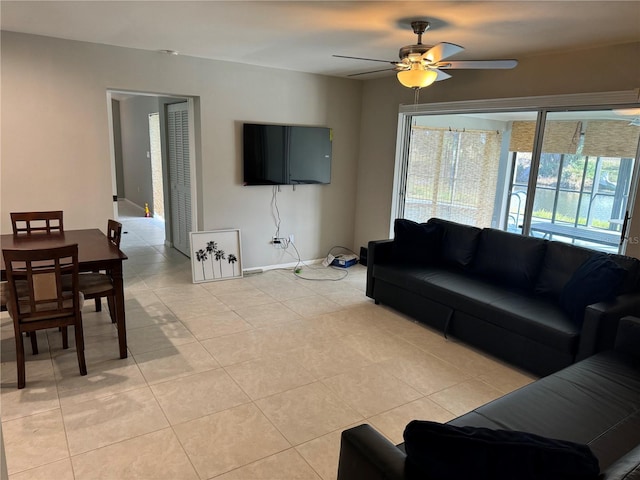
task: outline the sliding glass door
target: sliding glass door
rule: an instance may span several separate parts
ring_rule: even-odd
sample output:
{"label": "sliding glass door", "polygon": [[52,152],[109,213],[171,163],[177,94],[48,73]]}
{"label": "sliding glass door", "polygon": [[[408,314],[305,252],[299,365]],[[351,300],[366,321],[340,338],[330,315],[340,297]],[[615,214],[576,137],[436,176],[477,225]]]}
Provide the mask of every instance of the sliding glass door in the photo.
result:
{"label": "sliding glass door", "polygon": [[[540,138],[534,138],[536,123],[525,121],[513,122],[509,149],[515,162],[512,178],[509,211],[512,219],[515,210],[516,221],[506,225],[512,230],[523,232],[526,226],[530,235],[579,244],[591,248],[607,251],[619,251],[627,212],[640,128],[628,120],[623,120],[610,110],[568,112],[549,112],[543,117],[544,127]],[[529,176],[532,170],[537,172],[534,183]],[[533,152],[536,139],[538,153],[534,157]],[[527,199],[529,192],[533,192],[533,201]]]}
{"label": "sliding glass door", "polygon": [[424,222],[433,216],[476,226],[498,228],[517,233],[572,243],[604,251],[620,251],[630,207],[629,201],[635,194],[636,157],[640,138],[640,118],[625,115],[625,111],[602,107],[576,108],[558,108],[481,110],[446,113],[432,112],[407,115],[399,133],[404,140],[398,151],[400,155],[396,165],[396,205],[393,216]]}

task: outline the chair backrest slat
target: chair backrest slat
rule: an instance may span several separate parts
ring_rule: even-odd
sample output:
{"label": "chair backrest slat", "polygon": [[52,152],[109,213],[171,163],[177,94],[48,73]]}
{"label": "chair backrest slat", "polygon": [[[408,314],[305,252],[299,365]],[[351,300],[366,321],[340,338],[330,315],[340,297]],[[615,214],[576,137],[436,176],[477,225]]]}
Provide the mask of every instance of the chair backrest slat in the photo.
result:
{"label": "chair backrest slat", "polygon": [[108,221],[107,233],[108,239],[118,247],[120,246],[122,233],[122,224],[110,218]]}
{"label": "chair backrest slat", "polygon": [[14,235],[23,234],[41,234],[64,233],[63,220],[63,211],[43,211],[41,212],[10,212],[11,220]]}

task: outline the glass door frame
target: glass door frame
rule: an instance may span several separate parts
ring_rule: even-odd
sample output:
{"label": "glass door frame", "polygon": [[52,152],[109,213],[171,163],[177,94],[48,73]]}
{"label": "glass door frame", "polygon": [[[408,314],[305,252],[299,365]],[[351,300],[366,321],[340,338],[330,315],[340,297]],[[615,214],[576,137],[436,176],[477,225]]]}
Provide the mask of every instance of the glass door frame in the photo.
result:
{"label": "glass door frame", "polygon": [[[540,156],[542,152],[543,136],[547,114],[553,112],[558,112],[636,108],[640,107],[640,89],[626,91],[583,94],[561,95],[453,102],[412,105],[401,105],[399,111],[391,215],[389,226],[389,236],[393,237],[393,223],[396,218],[403,218],[411,128],[414,116],[483,113],[521,112],[537,112],[537,117],[528,187],[528,191],[535,192],[538,173]],[[636,199],[640,169],[640,158],[637,151],[627,205],[627,217],[631,218]],[[522,234],[530,235],[531,217],[535,195],[527,195]],[[619,252],[624,252],[627,242],[628,227],[623,232]]]}

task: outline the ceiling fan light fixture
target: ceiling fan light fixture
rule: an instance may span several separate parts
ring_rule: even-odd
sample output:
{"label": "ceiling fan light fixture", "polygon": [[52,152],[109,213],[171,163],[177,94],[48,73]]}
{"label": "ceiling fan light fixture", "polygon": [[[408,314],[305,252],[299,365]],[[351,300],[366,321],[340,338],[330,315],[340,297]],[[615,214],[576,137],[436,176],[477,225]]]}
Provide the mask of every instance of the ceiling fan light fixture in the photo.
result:
{"label": "ceiling fan light fixture", "polygon": [[401,71],[397,73],[398,81],[404,86],[408,88],[418,89],[426,87],[434,83],[438,75],[436,71],[426,68],[420,63],[417,62],[412,64],[410,69]]}

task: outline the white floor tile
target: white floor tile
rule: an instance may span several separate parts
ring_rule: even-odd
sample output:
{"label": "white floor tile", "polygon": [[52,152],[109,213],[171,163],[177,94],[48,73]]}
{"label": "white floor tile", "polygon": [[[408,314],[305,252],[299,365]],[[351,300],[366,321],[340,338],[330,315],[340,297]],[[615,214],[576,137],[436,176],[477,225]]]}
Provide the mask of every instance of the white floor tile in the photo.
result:
{"label": "white floor tile", "polygon": [[231,280],[193,284],[189,258],[164,244],[164,224],[157,219],[143,218],[143,210],[121,201],[122,247],[129,257],[124,267],[129,359],[119,359],[117,332],[106,311],[95,313],[92,301],[83,309],[88,376],[80,376],[74,347],[62,351],[59,331],[38,334],[41,354],[33,356],[27,343],[27,387],[16,389],[15,345],[11,318],[0,313],[0,413],[11,480],[59,478],[63,480],[162,479],[336,479],[341,431],[367,421],[394,442],[400,442],[405,424],[416,417],[443,422],[535,379],[463,344],[443,339],[442,335],[386,307],[376,305],[365,296],[366,268],[358,264],[344,271],[309,265],[297,277],[289,270],[275,270]]}

